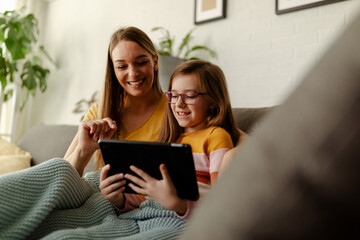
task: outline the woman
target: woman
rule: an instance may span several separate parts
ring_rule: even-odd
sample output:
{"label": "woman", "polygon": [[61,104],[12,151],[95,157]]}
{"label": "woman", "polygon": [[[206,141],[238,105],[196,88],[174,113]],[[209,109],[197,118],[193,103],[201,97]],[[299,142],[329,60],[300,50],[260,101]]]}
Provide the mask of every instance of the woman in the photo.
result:
{"label": "woman", "polygon": [[[158,136],[166,105],[165,97],[160,88],[158,77],[158,57],[152,43],[145,33],[136,28],[130,27],[114,32],[109,47],[107,68],[103,98],[101,102],[91,107],[79,129],[64,158],[68,161],[57,158],[27,169],[0,177],[0,200],[3,204],[0,210],[0,239],[58,239],[62,238],[75,239],[92,239],[117,238],[130,236],[142,240],[144,236],[155,239],[165,239],[174,238],[180,234],[185,224],[173,211],[166,211],[154,202],[148,201],[140,206],[138,211],[133,211],[119,217],[110,202],[99,191],[99,172],[92,172],[81,178],[85,167],[92,155],[98,148],[97,139],[102,138],[116,138],[132,140],[142,140],[155,141]],[[100,190],[111,191],[107,176],[102,175]],[[131,194],[135,200],[141,202],[139,195]],[[140,228],[144,222],[148,228]],[[98,164],[102,166],[102,161],[98,158]]]}
{"label": "woman", "polygon": [[[160,86],[158,72],[158,56],[155,48],[151,40],[144,32],[134,26],[117,30],[112,36],[109,45],[104,90],[101,103],[92,106],[85,117],[80,127],[78,132],[66,153],[64,158],[71,163],[81,176],[85,168],[93,153],[99,148],[97,142],[99,138],[112,138],[130,140],[155,141],[158,136],[166,105],[166,101]],[[103,161],[98,153],[96,157],[98,169],[103,166]]]}

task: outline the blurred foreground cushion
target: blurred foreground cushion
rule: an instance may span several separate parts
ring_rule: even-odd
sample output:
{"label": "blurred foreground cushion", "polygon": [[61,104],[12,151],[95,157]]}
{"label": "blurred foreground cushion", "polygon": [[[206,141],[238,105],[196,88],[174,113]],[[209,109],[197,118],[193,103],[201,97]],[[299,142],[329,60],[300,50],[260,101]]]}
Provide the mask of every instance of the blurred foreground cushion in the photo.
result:
{"label": "blurred foreground cushion", "polygon": [[30,167],[31,160],[31,156],[29,152],[24,151],[15,145],[5,140],[0,137],[0,175],[24,169]]}

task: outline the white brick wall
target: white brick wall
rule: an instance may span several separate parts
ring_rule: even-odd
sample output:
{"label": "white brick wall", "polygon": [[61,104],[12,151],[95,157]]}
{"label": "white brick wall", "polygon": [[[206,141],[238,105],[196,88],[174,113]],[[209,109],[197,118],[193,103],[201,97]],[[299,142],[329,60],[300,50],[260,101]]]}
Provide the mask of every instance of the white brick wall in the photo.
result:
{"label": "white brick wall", "polygon": [[[264,1],[244,0],[242,1],[230,1],[229,19],[236,28],[233,32],[234,40],[229,44],[224,44],[219,52],[227,52],[227,56],[218,59],[218,62],[224,70],[228,79],[231,97],[233,106],[244,107],[259,107],[280,104],[296,86],[312,65],[316,62],[331,43],[338,37],[360,7],[360,1],[356,0],[336,3],[300,11],[279,15],[274,14],[274,1],[270,0]],[[229,45],[232,46],[229,51]]]}
{"label": "white brick wall", "polygon": [[[218,57],[215,61],[224,71],[227,78],[233,107],[259,107],[280,104],[299,82],[309,69],[352,19],[359,10],[360,0],[350,0],[281,15],[275,15],[275,0],[227,0],[227,19],[197,25],[194,34],[196,44],[205,44],[217,51]],[[82,98],[88,99],[94,91],[102,86],[108,40],[113,31],[120,26],[133,25],[145,30],[155,42],[157,36],[149,30],[156,26],[164,26],[180,40],[193,26],[194,0],[108,0],[104,1],[94,0],[58,0],[47,3],[44,36],[45,45],[54,58],[59,61],[59,68],[52,71],[47,92],[37,96],[34,106],[33,114],[29,120],[32,125],[38,122],[55,123],[78,123],[80,117],[72,113],[75,103]]]}

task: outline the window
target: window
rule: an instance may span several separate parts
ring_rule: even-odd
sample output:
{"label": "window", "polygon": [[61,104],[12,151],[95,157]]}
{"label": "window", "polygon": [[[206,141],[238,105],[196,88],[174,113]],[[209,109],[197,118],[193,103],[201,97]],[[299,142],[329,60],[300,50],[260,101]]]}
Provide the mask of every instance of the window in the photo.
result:
{"label": "window", "polygon": [[[12,105],[8,102],[4,105],[1,100],[0,102],[1,106],[0,107],[0,136],[7,140],[10,140],[11,135],[9,131],[7,130],[11,129],[11,119],[8,117],[11,116],[11,109]],[[10,11],[15,9],[15,0],[8,0],[6,1],[2,1],[0,5],[0,12],[3,13],[6,11]],[[2,97],[0,92],[0,98]]]}
{"label": "window", "polygon": [[6,11],[14,10],[15,6],[15,0],[9,0],[5,1],[1,1],[3,2],[0,4],[0,12],[2,13]]}

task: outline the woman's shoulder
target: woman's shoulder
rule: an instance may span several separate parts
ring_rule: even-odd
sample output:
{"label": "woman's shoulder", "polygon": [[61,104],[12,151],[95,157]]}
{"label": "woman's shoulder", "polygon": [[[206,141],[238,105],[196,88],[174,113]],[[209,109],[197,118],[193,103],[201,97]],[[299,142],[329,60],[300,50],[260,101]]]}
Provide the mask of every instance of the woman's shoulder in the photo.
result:
{"label": "woman's shoulder", "polygon": [[97,119],[98,115],[98,112],[99,104],[100,103],[96,102],[95,103],[91,105],[91,106],[85,115],[83,119],[83,121],[93,119]]}

